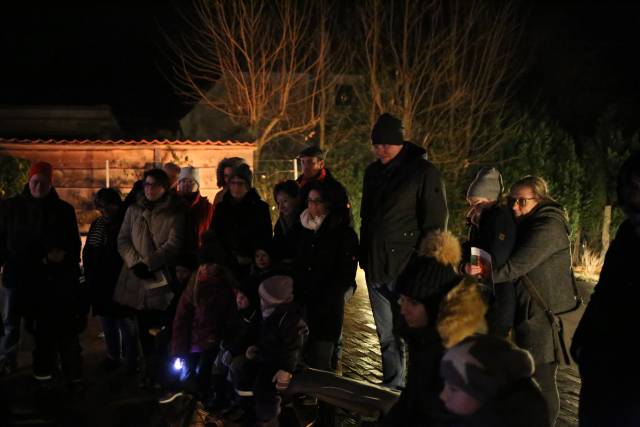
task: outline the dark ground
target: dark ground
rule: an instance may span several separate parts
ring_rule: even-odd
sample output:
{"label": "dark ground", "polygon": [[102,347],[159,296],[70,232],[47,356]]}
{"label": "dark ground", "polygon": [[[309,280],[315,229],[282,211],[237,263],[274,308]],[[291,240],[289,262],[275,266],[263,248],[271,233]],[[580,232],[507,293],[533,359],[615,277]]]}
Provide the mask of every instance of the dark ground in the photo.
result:
{"label": "dark ground", "polygon": [[[87,387],[86,392],[74,396],[69,394],[61,382],[57,382],[52,390],[36,392],[34,382],[31,377],[31,341],[29,335],[24,333],[19,360],[20,368],[16,373],[0,380],[0,405],[10,410],[9,418],[0,419],[0,426],[80,426],[130,426],[149,425],[163,416],[156,407],[153,394],[137,387],[137,377],[127,377],[120,371],[108,374],[99,366],[104,357],[104,341],[99,336],[99,327],[96,319],[91,319],[89,326],[82,336],[82,341]],[[347,306],[345,316],[342,370],[344,376],[379,384],[382,377],[378,344],[363,276],[359,275],[358,290]],[[577,410],[580,379],[574,366],[560,368],[558,379],[561,397],[561,413],[557,427],[577,426]],[[581,315],[581,311],[572,314],[566,325],[569,340]],[[346,426],[358,425],[357,417],[339,412],[340,424]],[[581,292],[587,296],[592,288],[591,284],[580,282]],[[298,411],[300,417],[307,420],[312,416],[308,409]]]}

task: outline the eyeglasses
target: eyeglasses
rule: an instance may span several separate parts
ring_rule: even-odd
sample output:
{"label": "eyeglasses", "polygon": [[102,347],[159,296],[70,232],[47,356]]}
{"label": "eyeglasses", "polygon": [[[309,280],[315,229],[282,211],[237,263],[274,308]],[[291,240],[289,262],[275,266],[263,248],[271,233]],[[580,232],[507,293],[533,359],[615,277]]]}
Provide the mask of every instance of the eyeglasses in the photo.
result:
{"label": "eyeglasses", "polygon": [[322,199],[314,199],[308,198],[308,204],[320,205],[325,203],[326,202]]}
{"label": "eyeglasses", "polygon": [[510,197],[508,199],[508,205],[512,207],[516,204],[521,208],[525,208],[529,200],[534,200],[537,198],[533,197],[528,198],[520,197],[516,198]]}

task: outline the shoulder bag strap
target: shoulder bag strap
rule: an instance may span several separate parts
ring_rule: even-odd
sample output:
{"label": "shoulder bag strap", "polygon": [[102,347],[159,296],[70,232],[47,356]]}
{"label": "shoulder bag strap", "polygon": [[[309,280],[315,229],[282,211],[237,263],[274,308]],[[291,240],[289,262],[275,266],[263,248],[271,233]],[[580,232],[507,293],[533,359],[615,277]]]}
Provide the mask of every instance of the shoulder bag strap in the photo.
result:
{"label": "shoulder bag strap", "polygon": [[570,365],[570,358],[566,346],[564,335],[564,330],[562,321],[560,317],[556,316],[546,303],[533,283],[526,274],[522,278],[522,282],[526,288],[529,294],[534,301],[544,312],[551,326],[554,331],[553,335],[554,341],[554,347],[557,359],[563,361],[566,365]]}

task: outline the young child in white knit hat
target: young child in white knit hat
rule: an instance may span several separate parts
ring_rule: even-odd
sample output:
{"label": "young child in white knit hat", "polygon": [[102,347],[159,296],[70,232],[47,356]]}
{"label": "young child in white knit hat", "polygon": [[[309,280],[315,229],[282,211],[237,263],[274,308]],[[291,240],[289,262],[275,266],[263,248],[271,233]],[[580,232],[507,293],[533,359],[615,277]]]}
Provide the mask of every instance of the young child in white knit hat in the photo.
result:
{"label": "young child in white knit hat", "polygon": [[253,399],[252,408],[246,405],[246,400],[243,405],[245,410],[255,410],[255,421],[259,425],[268,425],[279,416],[281,399],[277,393],[286,389],[299,362],[304,336],[307,331],[306,325],[302,319],[301,311],[297,304],[293,302],[293,281],[291,277],[282,275],[276,275],[263,280],[258,289],[262,318],[259,338],[256,344],[248,348],[245,355],[247,362],[244,368],[253,374]]}

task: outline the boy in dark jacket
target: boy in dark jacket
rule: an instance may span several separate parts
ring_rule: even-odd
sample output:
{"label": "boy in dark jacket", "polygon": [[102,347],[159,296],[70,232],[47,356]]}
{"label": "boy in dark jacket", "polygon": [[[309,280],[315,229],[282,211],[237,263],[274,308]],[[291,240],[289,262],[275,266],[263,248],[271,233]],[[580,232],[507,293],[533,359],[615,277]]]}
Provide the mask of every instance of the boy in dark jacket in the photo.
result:
{"label": "boy in dark jacket", "polygon": [[[288,386],[299,360],[306,328],[299,308],[293,301],[293,279],[288,276],[273,276],[263,281],[259,288],[259,293],[262,316],[262,322],[258,339],[256,344],[249,347],[245,353],[246,363],[243,368],[252,374],[255,417],[256,425],[267,426],[277,425],[277,418],[280,412],[280,405],[281,399],[277,392],[285,390]],[[248,422],[252,414],[248,414]]]}

